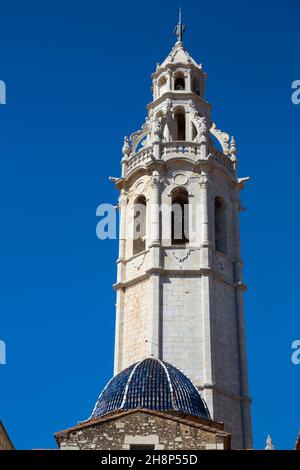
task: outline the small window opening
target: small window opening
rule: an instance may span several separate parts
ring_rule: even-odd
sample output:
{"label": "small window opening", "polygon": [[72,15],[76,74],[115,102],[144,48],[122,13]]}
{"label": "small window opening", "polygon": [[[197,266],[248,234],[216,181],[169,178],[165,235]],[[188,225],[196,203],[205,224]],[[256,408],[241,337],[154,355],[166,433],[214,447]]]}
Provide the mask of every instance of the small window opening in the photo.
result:
{"label": "small window opening", "polygon": [[183,141],[187,140],[186,139],[186,129],[185,112],[180,111],[180,112],[175,113],[175,133],[174,140]]}
{"label": "small window opening", "polygon": [[133,255],[137,254],[145,250],[146,238],[146,200],[144,196],[140,196],[135,203],[134,208],[134,218],[133,249]]}
{"label": "small window opening", "polygon": [[171,236],[173,245],[183,245],[189,242],[189,203],[188,194],[185,189],[180,188],[173,193],[172,200],[171,225]]}
{"label": "small window opening", "polygon": [[221,198],[217,197],[215,200],[214,210],[215,214],[215,249],[220,252],[226,254],[227,252],[227,238],[226,215],[226,210],[225,205]]}

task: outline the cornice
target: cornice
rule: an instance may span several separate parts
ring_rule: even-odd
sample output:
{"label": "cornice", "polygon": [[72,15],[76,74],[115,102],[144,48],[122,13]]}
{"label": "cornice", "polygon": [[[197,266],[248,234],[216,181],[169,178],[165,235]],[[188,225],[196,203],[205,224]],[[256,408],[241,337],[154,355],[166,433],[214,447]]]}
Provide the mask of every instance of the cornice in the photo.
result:
{"label": "cornice", "polygon": [[192,92],[182,91],[170,91],[163,93],[160,97],[153,101],[147,104],[147,110],[149,111],[156,107],[163,102],[168,99],[175,101],[182,99],[185,101],[190,100],[198,102],[198,104],[204,106],[207,110],[211,111],[211,106],[208,102],[198,95]]}
{"label": "cornice", "polygon": [[187,70],[190,69],[194,71],[200,72],[203,76],[207,77],[207,73],[202,70],[199,66],[200,65],[196,65],[191,62],[187,63],[181,62],[177,62],[171,63],[173,62],[168,62],[164,67],[160,66],[156,71],[151,74],[151,79],[155,79],[159,77],[166,72],[171,69],[173,70],[182,68]]}

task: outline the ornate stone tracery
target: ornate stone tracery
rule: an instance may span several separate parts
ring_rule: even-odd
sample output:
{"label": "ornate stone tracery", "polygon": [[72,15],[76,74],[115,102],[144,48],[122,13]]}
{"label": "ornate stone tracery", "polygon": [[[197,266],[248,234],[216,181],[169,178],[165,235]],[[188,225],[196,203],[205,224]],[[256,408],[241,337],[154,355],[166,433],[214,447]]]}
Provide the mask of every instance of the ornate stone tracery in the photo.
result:
{"label": "ornate stone tracery", "polygon": [[218,129],[217,128],[215,123],[212,123],[210,130],[210,132],[220,143],[224,153],[225,154],[227,155],[229,152],[229,144],[230,138],[229,134]]}
{"label": "ornate stone tracery", "polygon": [[[134,154],[138,146],[143,140],[147,138],[151,131],[151,127],[150,120],[148,119],[147,118],[141,129],[132,133],[130,136],[131,155],[132,154]],[[142,145],[145,146],[145,145],[146,144]]]}

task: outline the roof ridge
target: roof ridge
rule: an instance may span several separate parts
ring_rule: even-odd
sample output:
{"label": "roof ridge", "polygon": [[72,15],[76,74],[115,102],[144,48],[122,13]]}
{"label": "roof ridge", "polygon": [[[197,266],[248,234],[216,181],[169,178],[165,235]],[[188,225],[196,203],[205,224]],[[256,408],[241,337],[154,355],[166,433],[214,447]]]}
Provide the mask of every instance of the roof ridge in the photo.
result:
{"label": "roof ridge", "polygon": [[124,394],[120,407],[121,410],[124,406],[126,402],[129,386],[131,382],[133,376],[137,368],[145,359],[142,360],[136,363],[132,370],[126,383],[125,390],[124,389]]}
{"label": "roof ridge", "polygon": [[170,389],[171,400],[171,404],[174,408],[175,406],[174,395],[174,391],[173,386],[169,372],[164,362],[158,358],[157,359],[159,363],[160,363],[164,370],[166,374]]}

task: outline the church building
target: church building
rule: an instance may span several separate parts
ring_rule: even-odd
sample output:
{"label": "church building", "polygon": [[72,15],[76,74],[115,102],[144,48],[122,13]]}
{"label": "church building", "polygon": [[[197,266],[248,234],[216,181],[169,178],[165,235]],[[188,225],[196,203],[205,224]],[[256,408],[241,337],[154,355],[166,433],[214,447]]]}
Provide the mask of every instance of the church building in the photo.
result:
{"label": "church building", "polygon": [[177,41],[169,54],[152,75],[153,99],[147,106],[147,117],[140,129],[124,140],[120,177],[112,179],[120,193],[118,206],[120,217],[119,250],[117,264],[116,297],[115,366],[114,375],[102,392],[89,419],[73,427],[54,434],[60,449],[252,449],[251,415],[246,356],[243,293],[246,287],[243,282],[239,232],[240,192],[248,178],[239,178],[237,171],[237,152],[235,140],[216,126],[211,115],[211,104],[205,99],[206,74],[183,46],[183,35],[185,28],[180,19],[176,29]]}

